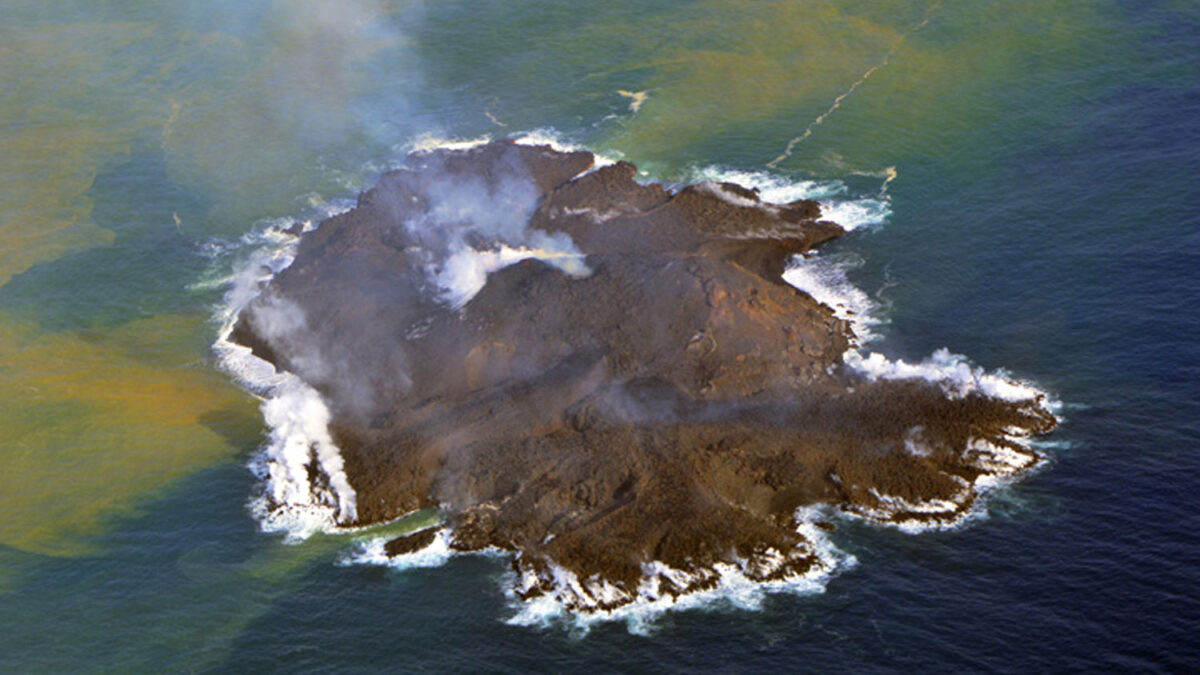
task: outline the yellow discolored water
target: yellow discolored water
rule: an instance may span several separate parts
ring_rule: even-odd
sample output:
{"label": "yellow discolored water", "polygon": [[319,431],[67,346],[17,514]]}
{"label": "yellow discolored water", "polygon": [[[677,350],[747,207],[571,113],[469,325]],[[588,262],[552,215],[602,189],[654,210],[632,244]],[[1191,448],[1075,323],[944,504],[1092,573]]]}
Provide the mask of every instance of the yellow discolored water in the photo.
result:
{"label": "yellow discolored water", "polygon": [[262,429],[254,401],[190,351],[188,336],[203,329],[203,318],[167,315],[136,321],[97,335],[43,334],[0,314],[0,426],[5,432],[5,469],[0,475],[0,544],[45,554],[68,555],[87,551],[88,534],[188,473],[233,456]]}

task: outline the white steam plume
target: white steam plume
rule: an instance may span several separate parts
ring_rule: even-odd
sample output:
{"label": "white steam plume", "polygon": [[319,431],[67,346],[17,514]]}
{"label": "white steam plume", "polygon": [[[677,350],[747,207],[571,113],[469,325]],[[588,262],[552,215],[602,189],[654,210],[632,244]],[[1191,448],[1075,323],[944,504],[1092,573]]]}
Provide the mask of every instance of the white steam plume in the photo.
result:
{"label": "white steam plume", "polygon": [[539,192],[515,148],[502,162],[503,167],[498,177],[488,181],[476,176],[466,177],[441,173],[436,165],[422,168],[422,175],[434,177],[423,186],[428,208],[421,216],[407,220],[403,225],[419,244],[427,273],[439,290],[440,299],[455,307],[462,307],[485,285],[488,274],[525,259],[542,260],[573,277],[584,277],[590,274],[583,255],[568,235],[531,229],[527,226],[538,202]]}

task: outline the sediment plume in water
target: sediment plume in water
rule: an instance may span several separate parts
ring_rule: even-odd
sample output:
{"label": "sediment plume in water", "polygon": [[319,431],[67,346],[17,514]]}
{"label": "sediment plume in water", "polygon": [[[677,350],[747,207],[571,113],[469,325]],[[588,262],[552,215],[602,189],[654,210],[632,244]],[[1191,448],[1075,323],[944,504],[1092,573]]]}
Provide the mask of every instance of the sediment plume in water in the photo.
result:
{"label": "sediment plume in water", "polygon": [[662,602],[718,587],[731,576],[769,584],[826,573],[832,563],[817,540],[828,524],[802,515],[824,508],[892,524],[952,524],[972,510],[982,486],[997,477],[1019,474],[1041,461],[1027,438],[1050,431],[1057,422],[1041,392],[974,369],[947,353],[915,365],[863,354],[850,317],[785,281],[785,273],[819,245],[846,233],[812,200],[768,204],[756,190],[726,182],[674,188],[636,182],[636,167],[623,161],[598,167],[592,153],[502,142],[416,152],[359,197],[355,207],[301,234],[292,263],[268,281],[239,314],[228,338],[303,384],[289,389],[321,418],[327,434],[273,406],[268,412],[304,434],[276,440],[278,469],[269,472],[265,499],[268,512],[323,502],[341,526],[384,522],[429,506],[443,509],[444,527],[387,542],[379,555],[403,556],[436,545],[455,551],[494,549],[512,552],[512,594],[527,601],[552,601],[570,612],[605,612],[636,602]]}

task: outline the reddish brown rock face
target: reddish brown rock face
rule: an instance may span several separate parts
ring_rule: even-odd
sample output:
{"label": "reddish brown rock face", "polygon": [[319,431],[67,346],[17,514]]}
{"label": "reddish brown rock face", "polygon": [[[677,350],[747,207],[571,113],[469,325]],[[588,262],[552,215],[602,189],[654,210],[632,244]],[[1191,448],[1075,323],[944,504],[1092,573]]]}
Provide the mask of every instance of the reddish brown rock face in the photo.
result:
{"label": "reddish brown rock face", "polygon": [[[979,476],[1023,471],[1039,459],[1018,438],[1051,429],[1056,421],[1039,400],[1004,400],[975,393],[954,397],[927,380],[869,380],[841,362],[853,336],[845,321],[780,278],[789,258],[844,233],[836,224],[821,221],[817,203],[763,204],[752,190],[729,184],[686,187],[676,192],[635,182],[635,167],[624,162],[591,171],[592,155],[498,142],[471,149],[413,155],[408,168],[386,174],[352,209],[302,236],[295,259],[242,314],[232,337],[278,367],[295,373],[322,394],[333,416],[330,428],[357,496],[357,524],[385,521],[429,505],[443,508],[453,547],[464,550],[494,547],[515,552],[519,596],[550,593],[572,610],[611,608],[642,597],[676,595],[716,584],[714,567],[727,563],[754,580],[788,578],[822,564],[794,518],[797,508],[821,503],[883,521],[951,521],[970,508]],[[474,296],[453,288],[479,266],[492,270]],[[427,534],[390,544],[393,555],[429,544]],[[484,260],[540,255],[504,267]],[[564,584],[555,569],[573,572],[579,584]]]}

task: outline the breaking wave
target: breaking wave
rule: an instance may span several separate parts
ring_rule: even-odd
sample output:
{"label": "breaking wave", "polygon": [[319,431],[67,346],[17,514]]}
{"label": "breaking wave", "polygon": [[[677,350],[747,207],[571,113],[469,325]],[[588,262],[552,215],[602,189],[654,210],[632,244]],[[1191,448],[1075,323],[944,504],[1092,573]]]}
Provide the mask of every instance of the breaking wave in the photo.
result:
{"label": "breaking wave", "polygon": [[770,204],[785,204],[804,199],[817,201],[821,205],[822,219],[836,222],[847,231],[866,229],[883,225],[892,213],[890,203],[885,194],[867,198],[852,196],[846,184],[838,180],[818,180],[794,179],[775,173],[763,171],[747,171],[715,166],[708,166],[693,169],[685,174],[684,182],[703,184],[733,183],[758,190],[760,199]]}
{"label": "breaking wave", "polygon": [[[589,151],[595,156],[594,170],[617,162],[620,158],[598,153],[571,140],[553,129],[543,128],[512,134],[504,134],[505,138],[519,145],[536,146],[547,146],[559,152]],[[438,150],[466,150],[488,144],[497,139],[487,134],[472,138],[445,137],[434,134],[422,134],[394,148],[401,157],[413,153],[426,153]]]}
{"label": "breaking wave", "polygon": [[[505,572],[503,585],[511,613],[504,621],[511,625],[543,628],[564,627],[583,635],[597,624],[615,621],[625,623],[631,633],[646,635],[653,630],[656,620],[668,611],[729,608],[758,611],[767,595],[775,593],[806,595],[823,593],[831,577],[857,566],[857,558],[834,545],[821,524],[836,516],[825,506],[808,506],[796,511],[797,531],[811,544],[794,554],[811,558],[812,564],[806,571],[767,581],[756,581],[748,575],[760,574],[773,563],[778,567],[790,558],[778,553],[751,561],[742,559],[735,564],[718,564],[713,572],[688,573],[654,561],[642,565],[647,577],[639,586],[633,601],[611,610],[570,611],[567,606],[578,607],[583,603],[599,603],[630,599],[624,592],[610,584],[596,580],[581,579],[567,569],[551,564],[548,571],[556,580],[556,592],[525,600],[518,596],[518,589],[527,588],[538,581],[526,570]],[[386,554],[384,536],[366,538],[340,560],[341,564],[362,564],[384,566],[398,570],[439,567],[457,555],[482,555],[508,558],[512,554],[494,549],[463,553],[451,550],[451,532],[443,528],[436,531],[431,543],[419,550],[395,556]],[[686,588],[702,582],[706,588],[674,597],[666,591],[666,584],[679,588]]]}

